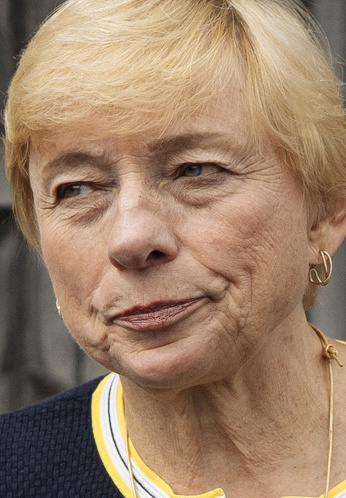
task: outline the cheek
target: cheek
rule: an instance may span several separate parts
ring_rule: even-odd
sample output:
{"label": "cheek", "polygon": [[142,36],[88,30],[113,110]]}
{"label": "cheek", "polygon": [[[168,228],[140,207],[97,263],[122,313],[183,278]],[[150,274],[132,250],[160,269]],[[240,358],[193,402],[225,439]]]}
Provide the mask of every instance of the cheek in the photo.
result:
{"label": "cheek", "polygon": [[98,253],[98,245],[94,243],[95,237],[78,237],[78,234],[72,235],[57,229],[43,229],[41,232],[41,243],[43,256],[57,296],[62,304],[68,301],[69,306],[64,308],[67,310],[71,305],[81,307],[97,284],[98,279],[102,271],[102,255]]}
{"label": "cheek", "polygon": [[105,359],[102,346],[107,345],[106,335],[101,331],[90,327],[90,305],[94,291],[99,285],[103,270],[103,263],[102,256],[97,250],[97,244],[89,241],[96,240],[91,237],[87,239],[71,240],[71,236],[64,238],[62,234],[54,230],[53,234],[43,232],[42,241],[42,249],[47,268],[50,275],[55,293],[60,305],[64,322],[82,348],[90,352],[91,356],[98,355],[96,360],[105,365]]}
{"label": "cheek", "polygon": [[300,199],[289,199],[284,194],[275,196],[258,195],[240,199],[237,203],[235,198],[228,206],[224,205],[207,218],[201,218],[199,222],[195,224],[193,235],[189,240],[190,247],[201,264],[232,281],[237,286],[245,285],[254,287],[250,292],[258,290],[258,294],[266,295],[269,290],[276,296],[276,287],[282,285],[283,294],[295,279],[296,291],[303,294],[307,283],[306,278],[308,270],[308,243],[306,225],[306,216],[303,208],[296,209],[301,203]]}
{"label": "cheek", "polygon": [[225,270],[229,268],[237,268],[241,263],[252,268],[255,264],[256,254],[265,248],[268,244],[268,240],[274,221],[266,203],[256,202],[255,208],[249,203],[237,202],[224,203],[212,212],[195,220],[194,227],[187,227],[185,234],[185,239],[189,239],[189,245],[200,260],[208,266]]}

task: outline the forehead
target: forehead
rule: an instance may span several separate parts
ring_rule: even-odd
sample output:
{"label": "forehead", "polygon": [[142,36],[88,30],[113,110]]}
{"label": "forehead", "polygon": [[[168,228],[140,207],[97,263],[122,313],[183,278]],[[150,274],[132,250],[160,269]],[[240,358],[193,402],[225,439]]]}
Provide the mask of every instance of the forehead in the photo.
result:
{"label": "forehead", "polygon": [[[62,126],[53,130],[39,133],[32,142],[31,157],[36,156],[44,157],[61,154],[65,151],[81,150],[92,153],[97,156],[102,156],[105,147],[118,147],[127,149],[134,146],[147,152],[161,154],[168,150],[176,153],[181,149],[197,147],[202,143],[206,146],[212,146],[223,140],[228,140],[230,145],[235,144],[248,146],[256,142],[248,123],[248,109],[243,95],[239,87],[233,87],[225,89],[193,112],[182,116],[176,116],[164,126],[157,124],[154,116],[150,127],[142,132],[131,133],[130,122],[128,128],[120,126],[116,118],[109,119],[98,116],[79,122],[72,123],[68,126]],[[137,115],[137,121],[141,119],[140,115]]]}

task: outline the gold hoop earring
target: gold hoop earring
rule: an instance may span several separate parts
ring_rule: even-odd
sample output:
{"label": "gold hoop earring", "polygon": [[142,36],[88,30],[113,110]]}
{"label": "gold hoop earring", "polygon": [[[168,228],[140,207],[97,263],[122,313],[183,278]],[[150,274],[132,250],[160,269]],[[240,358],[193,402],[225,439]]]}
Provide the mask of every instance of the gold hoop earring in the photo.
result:
{"label": "gold hoop earring", "polygon": [[[322,259],[322,265],[314,265],[309,271],[309,279],[312,284],[322,286],[326,286],[331,278],[332,272],[332,259],[327,251],[320,251]],[[322,267],[319,272],[318,267]]]}
{"label": "gold hoop earring", "polygon": [[56,307],[59,317],[62,318],[61,308],[59,304],[58,300],[56,300]]}

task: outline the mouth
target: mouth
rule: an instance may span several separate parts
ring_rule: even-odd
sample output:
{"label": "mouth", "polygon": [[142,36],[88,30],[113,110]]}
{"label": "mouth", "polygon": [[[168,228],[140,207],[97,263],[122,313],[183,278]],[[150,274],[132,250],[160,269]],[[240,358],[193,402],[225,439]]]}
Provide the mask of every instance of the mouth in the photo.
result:
{"label": "mouth", "polygon": [[135,330],[153,330],[165,327],[174,323],[189,312],[191,307],[202,299],[202,297],[176,301],[162,301],[153,303],[147,306],[136,306],[125,311],[113,317],[113,322],[125,322],[126,325]]}

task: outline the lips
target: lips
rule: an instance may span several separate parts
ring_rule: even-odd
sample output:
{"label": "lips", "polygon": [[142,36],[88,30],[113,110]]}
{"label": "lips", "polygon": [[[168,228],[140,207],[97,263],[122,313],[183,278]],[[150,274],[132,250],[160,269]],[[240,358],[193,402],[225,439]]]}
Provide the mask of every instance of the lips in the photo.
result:
{"label": "lips", "polygon": [[113,318],[113,322],[118,321],[125,322],[132,328],[139,330],[152,330],[168,326],[180,319],[183,314],[184,316],[188,309],[202,298],[193,298],[179,301],[164,301],[153,303],[147,306],[136,306],[117,315]]}

